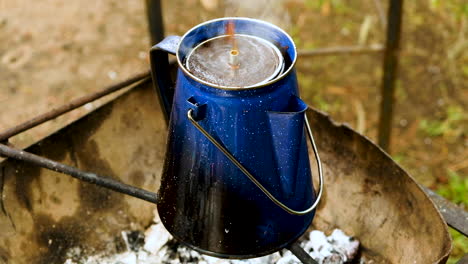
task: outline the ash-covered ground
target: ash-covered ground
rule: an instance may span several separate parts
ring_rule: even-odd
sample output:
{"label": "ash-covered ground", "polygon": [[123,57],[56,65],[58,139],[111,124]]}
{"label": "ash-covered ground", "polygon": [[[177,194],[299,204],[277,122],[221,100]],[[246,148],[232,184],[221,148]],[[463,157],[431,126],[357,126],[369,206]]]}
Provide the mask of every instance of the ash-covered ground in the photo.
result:
{"label": "ash-covered ground", "polygon": [[[267,263],[286,264],[291,264],[302,263],[288,250],[282,250],[270,255],[257,258],[242,260],[235,260],[221,259],[201,254],[181,244],[175,240],[171,236],[160,221],[158,216],[156,215],[154,222],[144,233],[136,231],[130,232],[122,231],[122,238],[125,242],[127,251],[112,255],[105,254],[90,256],[81,256],[78,248],[70,250],[68,253],[69,258],[63,264],[174,264],[178,263],[219,264],[263,264]],[[320,264],[363,263],[372,263],[372,261],[366,261],[362,259],[357,260],[359,245],[359,241],[347,235],[339,229],[335,229],[328,237],[324,232],[317,230],[312,231],[306,235],[301,244],[304,249]]]}

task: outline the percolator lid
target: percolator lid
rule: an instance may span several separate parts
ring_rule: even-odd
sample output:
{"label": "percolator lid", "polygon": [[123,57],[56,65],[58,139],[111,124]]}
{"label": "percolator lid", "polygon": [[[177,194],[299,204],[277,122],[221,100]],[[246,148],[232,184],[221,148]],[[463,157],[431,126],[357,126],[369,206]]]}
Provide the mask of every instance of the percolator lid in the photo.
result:
{"label": "percolator lid", "polygon": [[280,74],[284,66],[283,58],[278,48],[268,41],[258,37],[248,35],[234,34],[237,49],[233,50],[232,40],[232,36],[225,35],[206,40],[195,47],[187,57],[185,65],[188,70],[195,76],[200,79],[214,85],[226,88],[245,88],[257,86],[272,80]]}

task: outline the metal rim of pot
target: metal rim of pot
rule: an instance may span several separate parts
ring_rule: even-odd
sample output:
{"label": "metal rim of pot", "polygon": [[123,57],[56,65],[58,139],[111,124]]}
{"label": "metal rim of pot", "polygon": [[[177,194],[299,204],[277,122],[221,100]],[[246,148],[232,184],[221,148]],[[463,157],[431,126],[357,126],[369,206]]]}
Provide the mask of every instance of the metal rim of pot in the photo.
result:
{"label": "metal rim of pot", "polygon": [[[227,17],[210,20],[199,24],[188,31],[182,36],[177,46],[176,53],[177,61],[179,66],[185,74],[196,81],[205,85],[218,89],[235,91],[255,89],[261,88],[272,84],[282,79],[290,73],[294,67],[296,63],[297,59],[297,50],[295,44],[293,40],[284,30],[277,26],[271,23],[264,21],[256,19],[241,17]],[[203,80],[199,78],[194,75],[186,68],[182,62],[178,52],[181,45],[184,39],[188,35],[195,30],[208,24],[219,21],[228,21],[231,20],[238,20],[251,21],[269,26],[282,33],[292,44],[292,48],[294,52],[294,57],[291,62],[290,66],[284,71],[276,77],[266,82],[263,82],[260,84],[244,87],[239,87],[221,86],[210,83]]]}

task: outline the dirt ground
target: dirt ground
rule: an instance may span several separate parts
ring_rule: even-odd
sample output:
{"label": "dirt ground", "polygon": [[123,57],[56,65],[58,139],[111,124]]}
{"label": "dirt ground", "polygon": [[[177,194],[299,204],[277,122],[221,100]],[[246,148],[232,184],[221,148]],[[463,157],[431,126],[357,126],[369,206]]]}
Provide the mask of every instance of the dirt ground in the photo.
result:
{"label": "dirt ground", "polygon": [[[0,118],[0,132],[66,102],[148,69],[148,51],[150,44],[147,28],[144,1],[90,0],[75,1],[53,0],[32,1],[20,0],[0,0],[0,103],[2,107]],[[466,185],[468,170],[467,106],[468,102],[468,6],[461,0],[441,1],[418,0],[405,2],[399,76],[396,91],[396,100],[392,142],[392,156],[422,184],[434,189],[448,185],[454,177]],[[202,21],[223,16],[247,16],[263,19],[279,25],[292,35],[299,49],[305,49],[349,45],[369,45],[383,43],[385,31],[375,5],[379,0],[342,1],[338,0],[321,1],[293,0],[270,1],[200,0],[164,0],[163,5],[166,35],[181,34]],[[351,55],[300,57],[297,66],[302,96],[309,104],[326,112],[339,122],[345,122],[375,141],[377,133],[378,111],[382,70],[382,56],[378,54],[366,55]],[[103,100],[87,105],[53,121],[12,138],[10,142],[20,147],[27,146],[101,105]],[[459,202],[462,206],[468,202],[462,197]]]}

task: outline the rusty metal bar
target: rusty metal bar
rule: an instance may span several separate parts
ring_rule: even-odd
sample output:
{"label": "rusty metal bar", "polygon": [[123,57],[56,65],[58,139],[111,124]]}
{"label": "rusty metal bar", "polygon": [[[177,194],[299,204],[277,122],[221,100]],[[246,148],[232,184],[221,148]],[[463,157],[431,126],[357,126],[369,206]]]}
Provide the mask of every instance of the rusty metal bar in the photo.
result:
{"label": "rusty metal bar", "polygon": [[164,37],[164,26],[163,22],[162,13],[161,0],[146,0],[146,7],[148,23],[149,31],[151,39],[151,44],[152,46],[156,44],[161,41]]}
{"label": "rusty metal bar", "polygon": [[302,263],[307,264],[318,264],[318,262],[313,259],[300,245],[299,241],[294,242],[294,243],[287,247]]}
{"label": "rusty metal bar", "polygon": [[21,150],[14,149],[3,144],[0,144],[0,156],[6,157],[22,161],[44,168],[54,171],[69,175],[80,180],[113,190],[114,191],[132,196],[152,203],[157,203],[158,199],[157,194],[143,189],[122,183],[111,178],[98,175],[94,173],[82,171],[74,167],[70,166]]}
{"label": "rusty metal bar", "polygon": [[41,124],[56,118],[63,114],[64,114],[86,104],[93,101],[117,91],[139,81],[146,81],[151,79],[150,72],[149,71],[142,73],[138,74],[124,81],[110,86],[104,89],[91,94],[85,95],[59,107],[45,113],[37,116],[27,121],[12,128],[8,129],[0,134],[0,142],[6,142],[9,138]]}
{"label": "rusty metal bar", "polygon": [[314,49],[306,50],[298,50],[298,56],[317,56],[334,55],[338,55],[369,54],[380,53],[384,51],[383,45],[377,44],[376,45],[364,46],[345,46],[331,47]]}
{"label": "rusty metal bar", "polygon": [[390,147],[391,129],[393,117],[394,94],[395,86],[395,80],[397,76],[398,64],[399,43],[400,41],[403,0],[394,0],[389,1],[388,18],[386,40],[383,65],[383,73],[381,93],[382,96],[380,108],[378,140],[379,145],[386,151],[390,153]]}
{"label": "rusty metal bar", "polygon": [[468,264],[468,253],[467,253],[455,264]]}
{"label": "rusty metal bar", "polygon": [[468,213],[454,204],[442,197],[437,194],[431,190],[425,187],[422,187],[435,204],[444,218],[448,225],[468,237]]}

